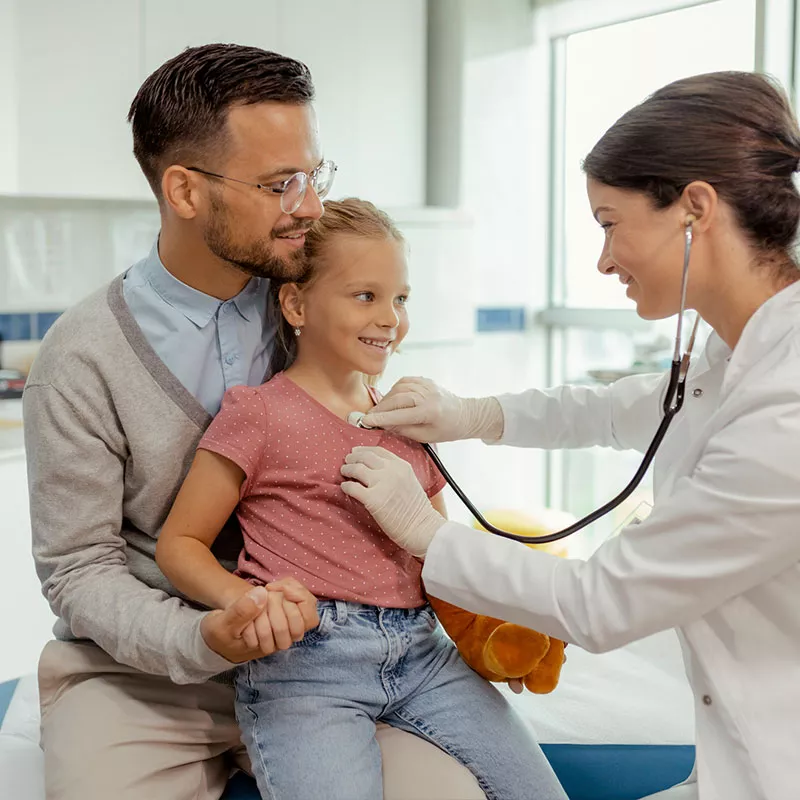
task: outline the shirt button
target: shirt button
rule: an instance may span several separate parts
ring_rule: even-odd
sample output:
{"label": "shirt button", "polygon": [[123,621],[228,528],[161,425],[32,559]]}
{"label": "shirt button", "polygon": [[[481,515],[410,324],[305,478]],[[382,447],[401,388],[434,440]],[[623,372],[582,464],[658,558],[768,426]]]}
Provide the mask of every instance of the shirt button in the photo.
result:
{"label": "shirt button", "polygon": [[703,390],[700,388],[695,388],[692,392],[693,397],[700,398],[703,394]]}
{"label": "shirt button", "polygon": [[232,355],[227,355],[225,359],[225,363],[228,365],[232,365],[235,361],[235,357]]}
{"label": "shirt button", "polygon": [[710,695],[704,695],[702,699],[702,701],[706,706],[710,706],[712,703],[712,699]]}

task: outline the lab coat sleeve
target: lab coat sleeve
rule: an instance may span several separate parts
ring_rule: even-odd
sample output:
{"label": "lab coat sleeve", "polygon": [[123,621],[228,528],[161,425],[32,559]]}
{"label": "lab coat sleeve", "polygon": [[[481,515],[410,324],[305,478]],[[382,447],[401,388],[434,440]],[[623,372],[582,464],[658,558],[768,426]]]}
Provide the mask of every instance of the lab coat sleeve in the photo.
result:
{"label": "lab coat sleeve", "polygon": [[428,593],[471,611],[505,619],[568,641],[592,652],[608,651],[667,628],[685,626],[727,601],[776,576],[800,560],[800,404],[795,387],[780,395],[772,391],[769,404],[755,402],[710,438],[691,475],[678,479],[672,495],[644,521],[605,543],[588,561],[568,560],[450,522],[437,531],[426,556],[423,577]]}
{"label": "lab coat sleeve", "polygon": [[608,386],[571,385],[544,390],[533,389],[520,394],[509,394],[497,396],[504,413],[504,434],[498,444],[549,449],[577,448],[599,446],[645,451],[661,419],[661,403],[667,377],[658,373],[625,377]]}

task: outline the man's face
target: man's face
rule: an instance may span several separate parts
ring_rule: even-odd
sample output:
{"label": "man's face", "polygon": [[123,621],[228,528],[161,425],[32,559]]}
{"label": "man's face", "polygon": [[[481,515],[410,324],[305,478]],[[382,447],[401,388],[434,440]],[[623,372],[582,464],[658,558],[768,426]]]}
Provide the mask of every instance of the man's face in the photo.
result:
{"label": "man's face", "polygon": [[[203,232],[205,243],[213,254],[251,276],[292,280],[299,278],[303,271],[304,233],[322,213],[322,204],[310,184],[299,208],[290,215],[281,210],[280,195],[232,181],[210,178],[208,182],[209,210],[204,222]],[[235,107],[229,111],[225,164],[202,164],[205,169],[247,182],[268,185],[279,183],[297,172],[311,172],[322,160],[314,111],[310,105],[295,105],[269,102]]]}

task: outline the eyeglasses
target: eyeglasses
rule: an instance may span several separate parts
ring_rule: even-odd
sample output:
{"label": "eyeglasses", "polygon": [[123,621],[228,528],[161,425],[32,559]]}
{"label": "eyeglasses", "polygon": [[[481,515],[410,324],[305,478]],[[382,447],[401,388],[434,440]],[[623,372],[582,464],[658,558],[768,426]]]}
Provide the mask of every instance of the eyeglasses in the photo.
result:
{"label": "eyeglasses", "polygon": [[271,184],[254,183],[216,173],[193,166],[185,169],[211,177],[235,182],[256,188],[262,191],[280,195],[280,206],[282,211],[287,214],[293,214],[302,205],[309,183],[319,198],[324,199],[331,189],[337,169],[336,163],[326,159],[309,173],[299,172],[284,180]]}

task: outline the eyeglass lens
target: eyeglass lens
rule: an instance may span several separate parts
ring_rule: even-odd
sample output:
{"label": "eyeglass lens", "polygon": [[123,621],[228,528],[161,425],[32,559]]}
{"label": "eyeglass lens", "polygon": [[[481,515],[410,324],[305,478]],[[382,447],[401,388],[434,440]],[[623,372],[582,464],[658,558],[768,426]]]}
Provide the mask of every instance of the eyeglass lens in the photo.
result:
{"label": "eyeglass lens", "polygon": [[281,197],[281,208],[285,214],[292,214],[298,209],[304,200],[309,180],[320,199],[324,198],[330,190],[336,171],[331,162],[324,162],[312,174],[311,179],[304,173],[297,173],[291,177]]}

